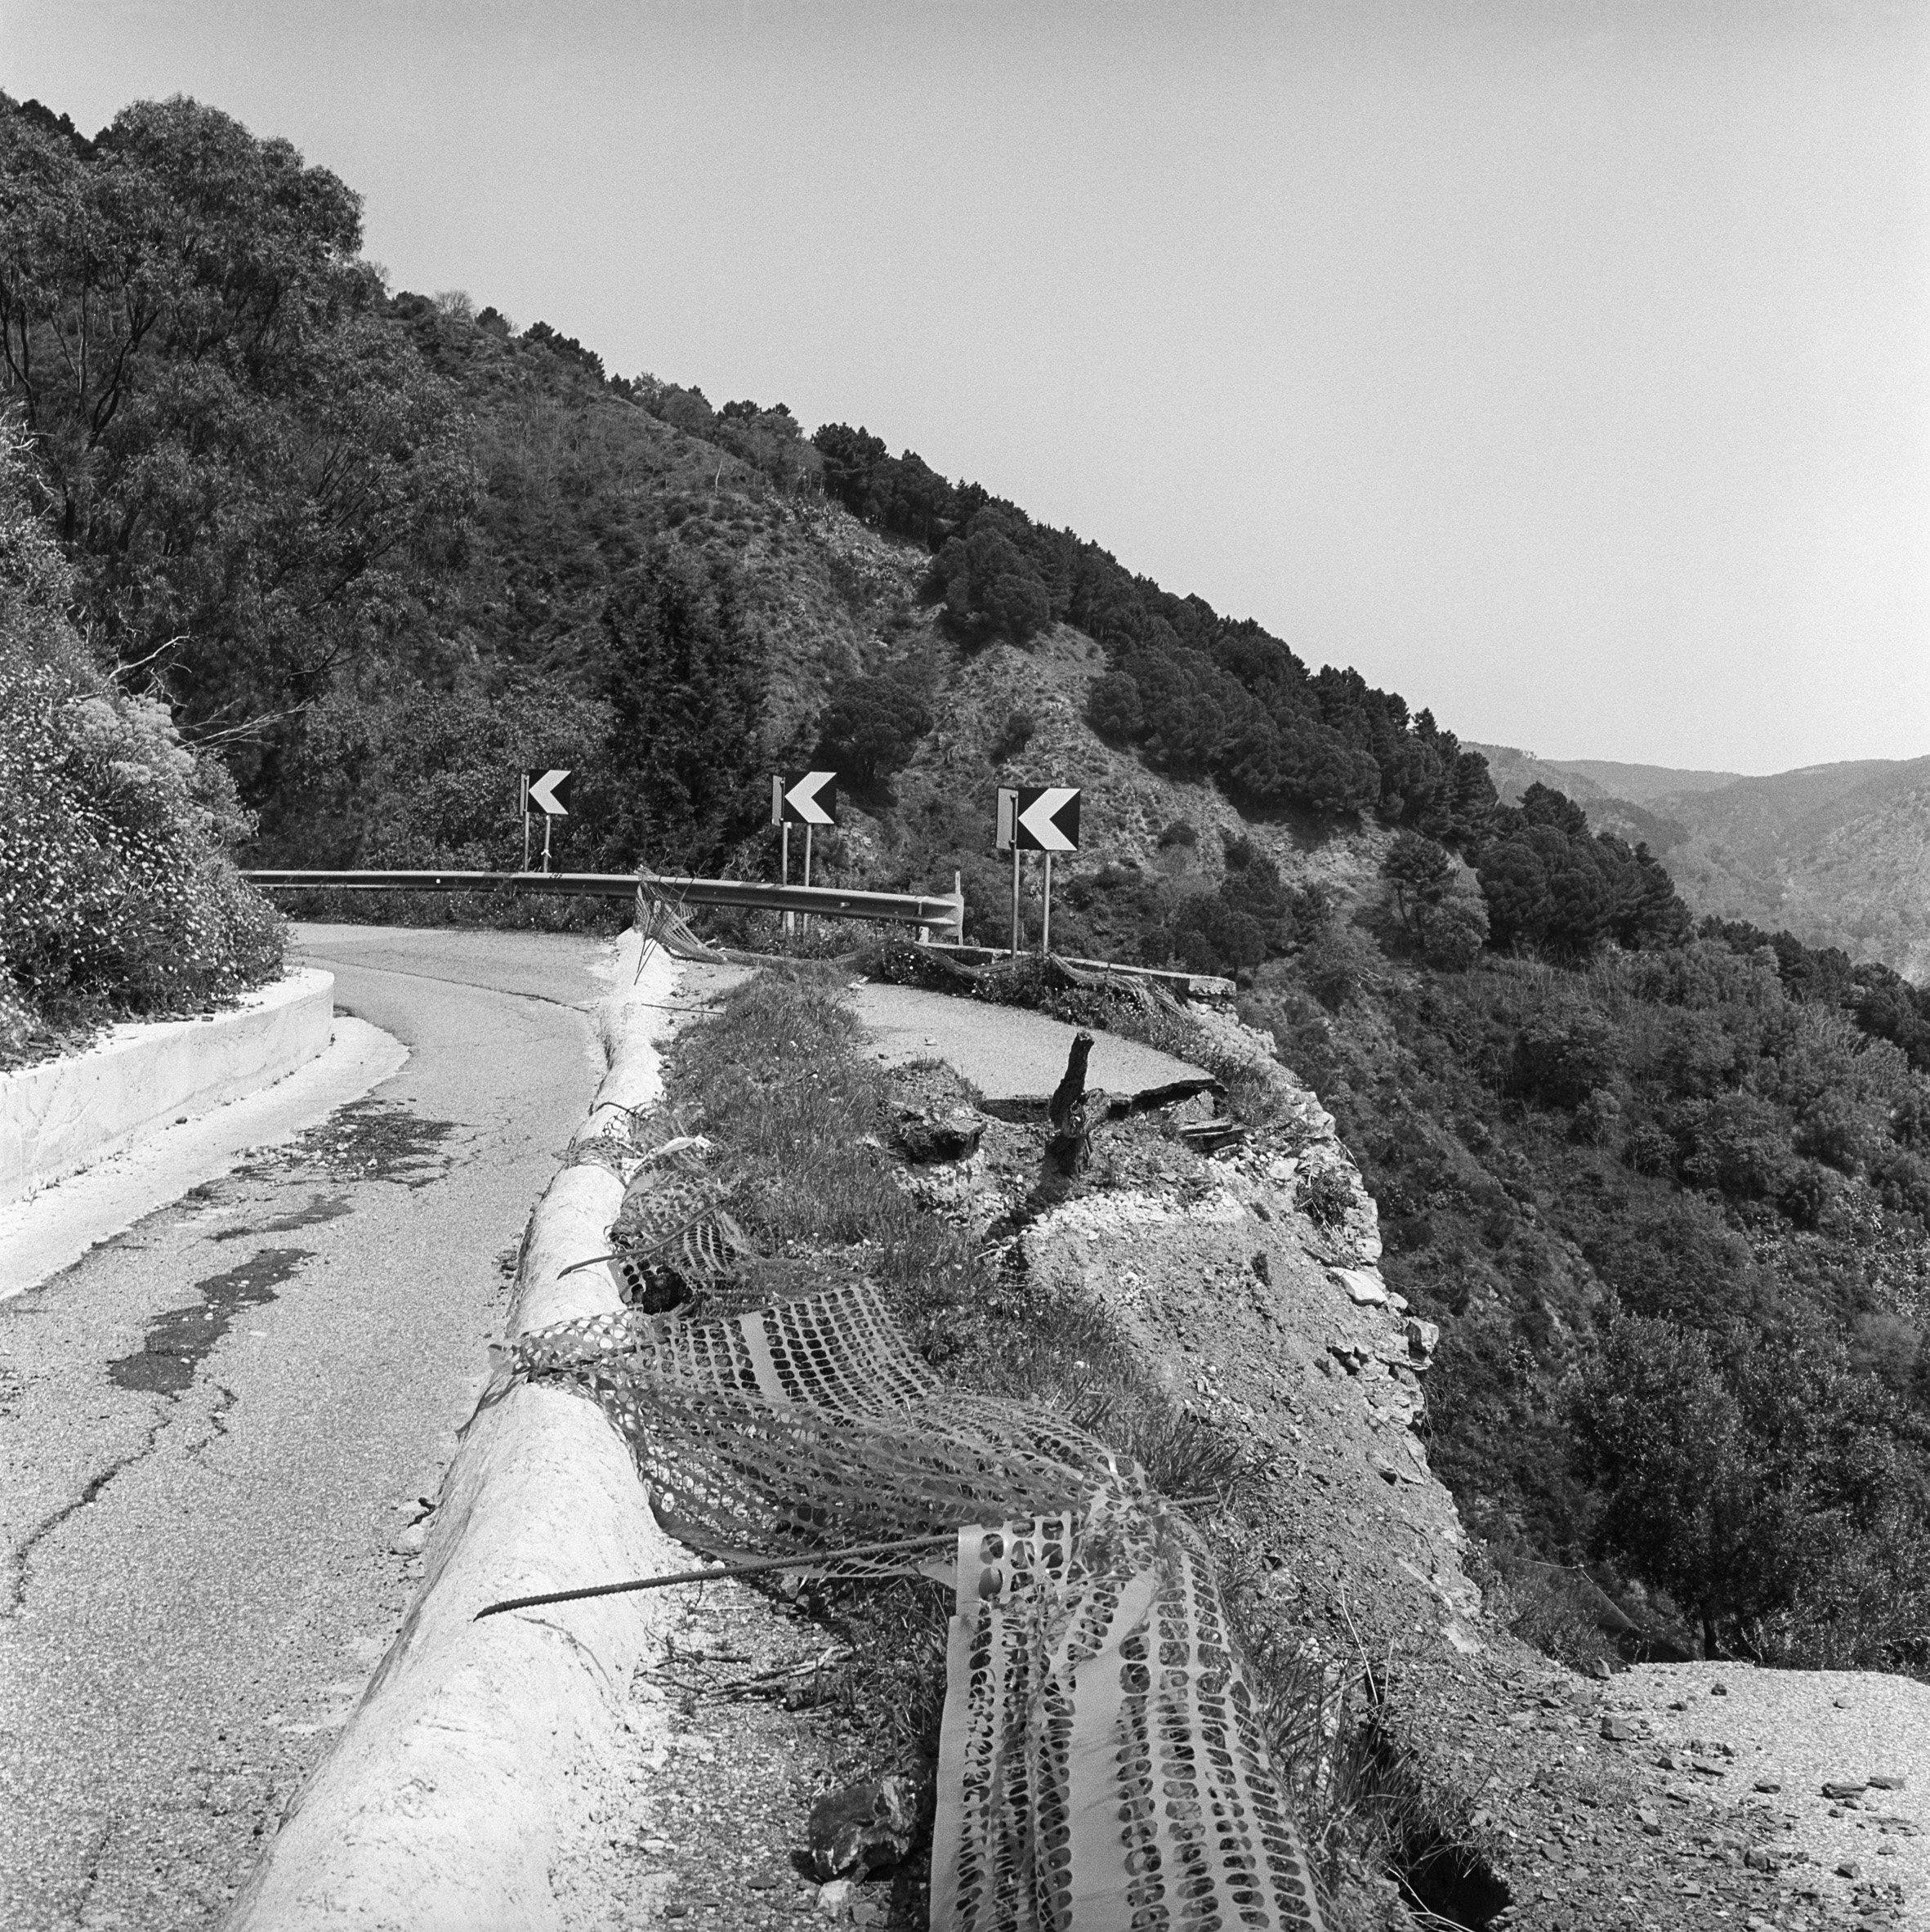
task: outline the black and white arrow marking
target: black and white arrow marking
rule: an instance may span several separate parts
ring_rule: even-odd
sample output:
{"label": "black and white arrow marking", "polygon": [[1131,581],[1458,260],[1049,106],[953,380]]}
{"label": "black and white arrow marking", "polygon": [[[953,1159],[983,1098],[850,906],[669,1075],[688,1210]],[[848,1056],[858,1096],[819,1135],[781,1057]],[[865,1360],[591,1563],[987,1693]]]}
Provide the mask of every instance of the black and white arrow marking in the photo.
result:
{"label": "black and white arrow marking", "polygon": [[1065,786],[1016,789],[1012,825],[1012,843],[1017,848],[1052,853],[1079,850],[1079,789]]}
{"label": "black and white arrow marking", "polygon": [[573,773],[567,769],[525,772],[525,811],[536,810],[549,816],[569,816],[568,801],[573,789]]}
{"label": "black and white arrow marking", "polygon": [[772,824],[796,823],[812,826],[835,824],[836,772],[831,770],[774,775],[772,780]]}

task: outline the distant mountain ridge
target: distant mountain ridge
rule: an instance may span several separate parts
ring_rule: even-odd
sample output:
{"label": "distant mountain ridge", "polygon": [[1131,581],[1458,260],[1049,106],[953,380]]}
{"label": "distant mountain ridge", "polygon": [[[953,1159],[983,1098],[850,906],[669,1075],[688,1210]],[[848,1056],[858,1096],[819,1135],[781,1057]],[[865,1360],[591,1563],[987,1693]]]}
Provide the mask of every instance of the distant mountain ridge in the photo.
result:
{"label": "distant mountain ridge", "polygon": [[1545,759],[1506,745],[1472,745],[1486,757],[1498,793],[1510,801],[1537,780],[1561,790],[1584,807],[1596,828],[1644,840],[1665,861],[1683,897],[1696,911],[1789,930],[1811,945],[1839,946],[1854,959],[1879,960],[1919,983],[1930,979],[1930,759],[1846,761],[1761,776],[1588,760]]}

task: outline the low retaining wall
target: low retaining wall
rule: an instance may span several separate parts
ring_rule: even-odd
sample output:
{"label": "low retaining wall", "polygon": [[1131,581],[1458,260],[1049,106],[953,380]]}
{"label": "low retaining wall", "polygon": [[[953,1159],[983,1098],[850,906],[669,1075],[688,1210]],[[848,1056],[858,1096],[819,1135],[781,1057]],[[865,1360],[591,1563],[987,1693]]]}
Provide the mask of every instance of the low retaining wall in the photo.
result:
{"label": "low retaining wall", "polygon": [[114,1153],[148,1134],[185,1116],[191,1118],[270,1085],[319,1054],[329,1044],[333,1006],[333,975],[306,968],[243,998],[236,1007],[207,1018],[116,1026],[108,1039],[77,1054],[0,1076],[0,1205]]}
{"label": "low retaining wall", "polygon": [[[672,1606],[661,1594],[620,1597],[471,1621],[489,1601],[686,1567],[689,1554],[658,1529],[625,1444],[596,1405],[561,1389],[524,1384],[486,1401],[467,1429],[431,1519],[422,1589],[341,1737],[301,1791],[231,1912],[226,1932],[301,1932],[319,1926],[400,1932],[547,1932],[564,1924],[564,1903],[587,1833],[647,1745],[626,1693],[637,1666],[659,1656]],[[562,1269],[604,1251],[623,1186],[609,1168],[587,1161],[565,1166],[535,1208],[525,1242],[507,1335],[622,1305],[608,1268]],[[619,946],[617,984],[601,1014],[610,1067],[579,1138],[601,1132],[610,1104],[644,1108],[661,1098],[655,1034],[678,969],[659,950],[637,977],[638,936],[629,932]]]}

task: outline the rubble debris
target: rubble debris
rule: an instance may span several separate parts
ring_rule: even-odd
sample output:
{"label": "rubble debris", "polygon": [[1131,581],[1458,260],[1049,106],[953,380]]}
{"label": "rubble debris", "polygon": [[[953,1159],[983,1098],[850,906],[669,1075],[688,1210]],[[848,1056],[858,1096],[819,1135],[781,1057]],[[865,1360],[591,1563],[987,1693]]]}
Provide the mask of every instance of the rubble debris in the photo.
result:
{"label": "rubble debris", "polygon": [[1184,1124],[1177,1130],[1179,1138],[1187,1145],[1203,1153],[1212,1153],[1226,1147],[1240,1143],[1249,1138],[1249,1129],[1230,1118],[1217,1117],[1208,1120]]}
{"label": "rubble debris", "polygon": [[1388,1291],[1378,1274],[1372,1270],[1338,1267],[1329,1269],[1329,1278],[1346,1292],[1356,1306],[1384,1305],[1388,1300]]}
{"label": "rubble debris", "polygon": [[896,1773],[876,1780],[860,1782],[823,1796],[812,1806],[808,1820],[808,1848],[813,1872],[821,1880],[829,1881],[895,1866],[909,1854],[917,1836],[920,1808],[918,1788],[909,1777]]}
{"label": "rubble debris", "polygon": [[975,1110],[963,1106],[945,1108],[926,1106],[900,1106],[891,1122],[893,1140],[909,1161],[920,1164],[964,1160],[976,1152],[985,1129],[985,1119]]}

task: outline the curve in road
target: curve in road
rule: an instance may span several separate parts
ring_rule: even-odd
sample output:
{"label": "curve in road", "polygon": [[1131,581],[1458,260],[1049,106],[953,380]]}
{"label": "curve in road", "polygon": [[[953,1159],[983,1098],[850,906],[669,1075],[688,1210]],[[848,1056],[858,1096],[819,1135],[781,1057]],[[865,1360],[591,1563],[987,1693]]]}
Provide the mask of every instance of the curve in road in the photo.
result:
{"label": "curve in road", "polygon": [[338,1006],[406,1042],[411,1056],[400,1073],[297,1141],[192,1192],[0,1311],[0,1922],[16,1932],[124,1925],[151,1932],[208,1925],[221,1913],[284,1805],[352,1706],[413,1589],[419,1498],[431,1498],[479,1387],[525,1220],[587,1107],[603,1063],[588,1012],[604,989],[592,971],[605,946],[582,937],[316,926],[297,929],[300,956],[335,972]]}

